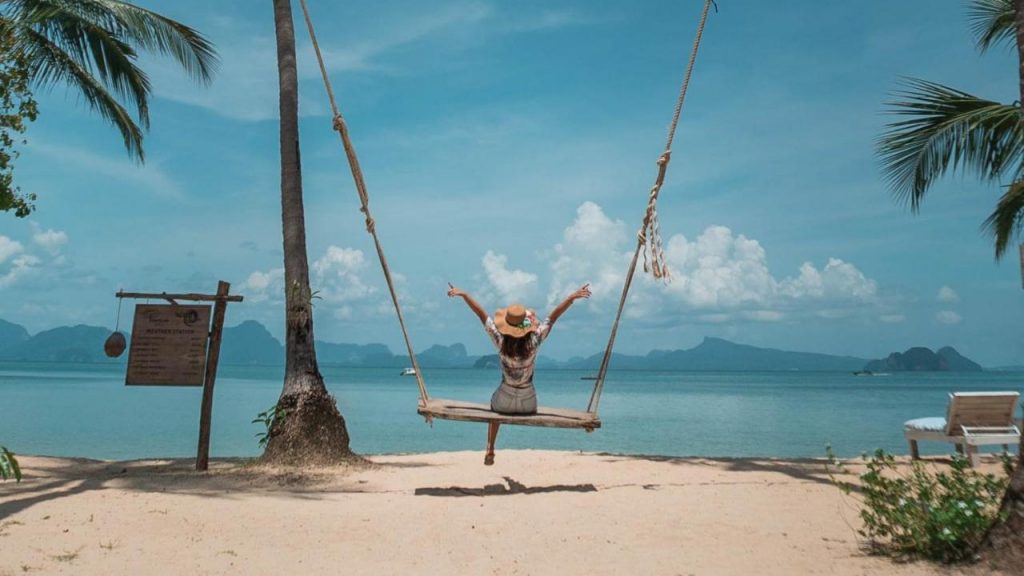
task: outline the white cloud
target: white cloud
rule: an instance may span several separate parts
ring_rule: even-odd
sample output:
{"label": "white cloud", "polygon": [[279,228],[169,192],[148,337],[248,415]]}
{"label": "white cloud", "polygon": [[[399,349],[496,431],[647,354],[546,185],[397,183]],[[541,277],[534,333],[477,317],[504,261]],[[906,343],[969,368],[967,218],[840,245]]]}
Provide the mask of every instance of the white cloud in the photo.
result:
{"label": "white cloud", "polygon": [[797,298],[808,297],[838,299],[862,302],[872,301],[877,295],[878,290],[876,281],[867,279],[856,267],[837,258],[830,258],[827,264],[820,272],[810,263],[804,263],[797,278],[784,280],[780,285],[781,293]]}
{"label": "white cloud", "polygon": [[36,271],[40,263],[39,258],[28,254],[22,254],[13,258],[11,266],[6,273],[0,276],[0,288],[4,288],[12,285],[21,278]]}
{"label": "white cloud", "polygon": [[732,308],[747,306],[763,307],[770,304],[775,291],[775,283],[768,269],[765,252],[757,241],[748,239],[744,236],[733,237],[731,230],[721,226],[710,226],[693,243],[681,235],[672,236],[666,246],[666,259],[672,274],[672,282],[665,287],[665,292],[690,307],[707,309]]}
{"label": "white cloud", "polygon": [[250,302],[256,303],[269,300],[280,301],[284,295],[284,268],[279,268],[265,272],[253,271],[242,285],[240,290]]}
{"label": "white cloud", "polygon": [[48,229],[44,231],[39,225],[33,222],[32,224],[33,232],[33,241],[38,245],[42,247],[53,256],[57,256],[62,246],[68,242],[68,237],[65,232]]}
{"label": "white cloud", "polygon": [[361,270],[365,267],[365,259],[361,250],[330,245],[322,257],[315,261],[312,267],[315,277],[312,281],[313,289],[324,302],[334,306],[344,303],[366,298],[373,293],[374,289],[365,284],[360,275]]}
{"label": "white cloud", "polygon": [[962,321],[962,317],[956,312],[948,310],[944,310],[936,313],[936,320],[943,324],[950,325],[954,325],[958,324]]}
{"label": "white cloud", "polygon": [[483,267],[490,286],[496,291],[500,302],[507,303],[528,301],[536,288],[538,278],[536,274],[531,273],[521,270],[509,270],[507,266],[507,256],[496,254],[488,249],[482,260]]}
{"label": "white cloud", "polygon": [[954,303],[959,301],[959,296],[955,290],[947,285],[943,285],[938,291],[936,296],[936,300],[941,303]]}
{"label": "white cloud", "polygon": [[[672,273],[672,282],[667,284],[651,280],[638,269],[630,294],[626,313],[633,318],[664,318],[683,314],[707,323],[725,323],[740,319],[759,322],[779,322],[796,316],[810,314],[827,319],[840,319],[860,313],[864,308],[879,303],[878,286],[854,265],[837,258],[830,258],[821,269],[808,262],[804,263],[796,276],[776,280],[770,271],[766,252],[759,242],[722,226],[710,226],[692,241],[681,235],[672,236],[665,244],[666,261]],[[594,294],[591,306],[608,308],[617,303],[631,253],[625,225],[606,216],[599,205],[585,201],[577,210],[576,218],[565,230],[562,241],[551,251],[549,304],[554,304],[582,282],[591,281]]]}
{"label": "white cloud", "polygon": [[550,268],[552,275],[547,305],[553,306],[585,282],[589,282],[593,293],[593,301],[597,303],[617,297],[621,289],[629,256],[622,251],[627,238],[625,224],[620,220],[612,220],[606,216],[600,206],[592,202],[585,202],[577,209],[575,221],[564,231],[562,241],[554,247]]}
{"label": "white cloud", "polygon": [[879,320],[886,323],[899,323],[905,321],[905,316],[902,314],[884,314],[879,316]]}
{"label": "white cloud", "polygon": [[0,263],[4,262],[10,258],[24,251],[23,245],[19,242],[13,240],[0,234]]}

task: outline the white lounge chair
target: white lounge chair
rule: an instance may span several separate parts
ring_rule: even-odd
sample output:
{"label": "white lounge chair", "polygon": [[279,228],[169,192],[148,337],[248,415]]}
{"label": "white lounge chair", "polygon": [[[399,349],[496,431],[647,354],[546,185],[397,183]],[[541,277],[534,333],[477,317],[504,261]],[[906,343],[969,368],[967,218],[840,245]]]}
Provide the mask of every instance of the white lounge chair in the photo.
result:
{"label": "white lounge chair", "polygon": [[910,420],[904,423],[904,433],[910,445],[912,458],[919,459],[918,440],[954,443],[959,453],[966,451],[972,466],[978,463],[978,446],[1002,444],[1005,451],[1010,444],[1020,442],[1021,432],[1014,419],[1014,415],[1020,395],[1018,392],[951,392],[946,417],[933,417]]}

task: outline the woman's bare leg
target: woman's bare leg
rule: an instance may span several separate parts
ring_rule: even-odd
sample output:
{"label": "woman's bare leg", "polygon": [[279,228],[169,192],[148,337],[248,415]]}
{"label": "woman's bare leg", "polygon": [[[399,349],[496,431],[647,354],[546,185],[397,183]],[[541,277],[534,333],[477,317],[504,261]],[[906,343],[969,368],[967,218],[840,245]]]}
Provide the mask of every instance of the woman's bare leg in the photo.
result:
{"label": "woman's bare leg", "polygon": [[494,447],[500,424],[497,422],[489,422],[487,445],[487,450],[484,461],[485,465],[493,465],[494,461]]}

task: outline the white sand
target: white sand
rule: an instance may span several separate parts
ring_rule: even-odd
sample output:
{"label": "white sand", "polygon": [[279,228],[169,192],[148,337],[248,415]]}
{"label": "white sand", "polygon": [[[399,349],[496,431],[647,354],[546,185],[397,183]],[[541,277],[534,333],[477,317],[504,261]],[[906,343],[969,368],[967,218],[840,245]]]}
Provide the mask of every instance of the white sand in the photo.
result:
{"label": "white sand", "polygon": [[375,466],[359,469],[269,470],[244,466],[238,461],[213,461],[210,473],[194,473],[191,459],[112,462],[36,457],[20,458],[27,475],[22,483],[0,483],[0,576],[20,574],[190,574],[304,574],[759,575],[916,575],[961,573],[925,563],[900,564],[864,553],[854,529],[859,523],[856,502],[831,485],[820,461],[722,460],[616,456],[548,451],[499,451],[496,466],[484,467],[479,451],[372,457]]}

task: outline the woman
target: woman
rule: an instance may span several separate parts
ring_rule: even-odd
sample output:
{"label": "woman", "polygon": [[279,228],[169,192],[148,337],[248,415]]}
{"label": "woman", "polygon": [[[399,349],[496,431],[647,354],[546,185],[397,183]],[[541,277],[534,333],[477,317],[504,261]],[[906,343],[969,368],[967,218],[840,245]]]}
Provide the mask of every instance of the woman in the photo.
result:
{"label": "woman", "polygon": [[[591,293],[588,283],[572,293],[551,312],[547,319],[538,323],[534,312],[517,303],[497,311],[492,319],[470,295],[449,283],[448,297],[461,297],[484,325],[488,334],[498,350],[502,369],[502,381],[491,397],[491,410],[504,414],[535,414],[537,409],[536,393],[533,383],[533,377],[537,352],[555,322],[577,299],[590,297]],[[489,422],[488,443],[484,463],[491,466],[494,461],[494,446],[500,423]]]}

